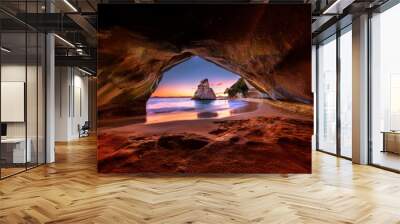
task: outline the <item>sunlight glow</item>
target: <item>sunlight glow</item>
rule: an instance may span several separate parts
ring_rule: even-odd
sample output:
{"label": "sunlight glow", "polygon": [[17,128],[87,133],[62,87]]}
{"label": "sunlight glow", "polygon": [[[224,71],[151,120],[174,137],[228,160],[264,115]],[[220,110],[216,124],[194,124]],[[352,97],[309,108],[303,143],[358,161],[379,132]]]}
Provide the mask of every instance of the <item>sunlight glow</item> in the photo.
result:
{"label": "sunlight glow", "polygon": [[194,94],[200,81],[206,78],[209,80],[210,86],[214,91],[217,96],[227,96],[224,93],[225,89],[231,87],[240,77],[237,75],[218,66],[199,57],[196,56],[180,64],[163,74],[163,77],[155,92],[152,95],[152,97],[192,97]]}

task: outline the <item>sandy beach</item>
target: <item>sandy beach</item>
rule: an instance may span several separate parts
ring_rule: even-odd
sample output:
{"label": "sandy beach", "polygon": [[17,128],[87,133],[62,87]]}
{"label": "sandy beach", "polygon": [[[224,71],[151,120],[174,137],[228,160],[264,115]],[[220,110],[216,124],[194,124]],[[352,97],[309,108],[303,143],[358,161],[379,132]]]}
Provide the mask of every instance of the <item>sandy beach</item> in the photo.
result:
{"label": "sandy beach", "polygon": [[[249,112],[238,113],[228,117],[212,119],[181,120],[157,123],[143,123],[124,124],[118,127],[113,126],[99,129],[99,151],[99,164],[98,168],[100,172],[151,172],[169,173],[178,172],[185,173],[210,172],[246,173],[250,172],[287,173],[310,173],[311,146],[312,122],[312,107],[308,105],[280,102],[263,99],[245,99],[253,109],[246,108]],[[251,166],[254,162],[261,163],[265,165]],[[115,144],[120,145],[116,150]],[[154,160],[152,156],[159,159]],[[118,160],[118,165],[114,164]]]}

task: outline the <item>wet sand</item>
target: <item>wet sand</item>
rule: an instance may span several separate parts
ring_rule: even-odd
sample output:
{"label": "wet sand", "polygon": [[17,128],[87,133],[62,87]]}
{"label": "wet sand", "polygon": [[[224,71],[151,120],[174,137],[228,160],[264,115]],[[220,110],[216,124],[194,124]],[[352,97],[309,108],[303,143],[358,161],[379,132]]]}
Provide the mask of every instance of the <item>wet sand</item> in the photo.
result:
{"label": "wet sand", "polygon": [[[146,116],[146,124],[161,123],[173,121],[177,121],[198,120],[214,118],[217,119],[225,118],[234,116],[241,113],[246,113],[254,111],[258,109],[259,102],[252,102],[244,100],[239,101],[244,101],[245,105],[237,108],[208,109],[204,109],[197,112],[195,108],[190,108],[184,111],[173,112],[169,113],[157,113]],[[217,100],[215,101],[227,101],[225,100]],[[238,100],[234,100],[237,102]]]}

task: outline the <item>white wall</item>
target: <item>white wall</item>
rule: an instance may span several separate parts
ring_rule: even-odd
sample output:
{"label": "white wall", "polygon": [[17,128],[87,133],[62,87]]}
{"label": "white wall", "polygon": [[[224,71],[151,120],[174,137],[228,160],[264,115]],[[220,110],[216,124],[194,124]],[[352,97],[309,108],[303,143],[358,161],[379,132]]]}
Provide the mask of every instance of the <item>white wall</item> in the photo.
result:
{"label": "white wall", "polygon": [[[32,86],[36,86],[36,80],[33,80],[29,75],[32,74],[36,74],[36,66],[31,66],[25,67],[25,65],[13,64],[3,64],[1,67],[1,81],[6,82],[14,81],[21,82],[26,82],[25,78],[26,74],[26,69],[27,69],[29,82],[28,83],[29,87],[27,88],[27,106],[31,108],[27,111],[30,112],[36,109],[37,104],[36,100],[36,88],[29,88]],[[25,137],[25,122],[7,122],[7,131],[8,137]],[[28,124],[28,129],[31,127],[36,130],[36,122],[37,117],[36,113],[27,113],[28,122],[34,122],[35,124]],[[0,108],[3,110],[7,110],[7,108]],[[29,129],[28,132],[29,135]]]}
{"label": "white wall", "polygon": [[[27,117],[26,121],[18,122],[5,122],[7,125],[7,138],[25,138],[26,135],[30,144],[32,159],[31,161],[36,162],[36,158],[38,158],[40,163],[44,163],[44,151],[45,146],[44,137],[45,133],[44,128],[45,123],[44,116],[44,84],[42,69],[43,68],[30,65],[26,66],[24,62],[23,64],[17,63],[6,63],[1,65],[1,82],[24,82],[26,85],[26,108],[25,105],[21,108],[23,114],[26,112]],[[10,108],[1,108],[2,111],[6,110],[10,110]],[[36,156],[38,152],[40,156]],[[6,95],[1,97],[7,97]]]}
{"label": "white wall", "polygon": [[[25,64],[23,65],[13,64],[9,64],[7,65],[2,65],[1,68],[1,81],[18,81],[25,82],[25,75],[26,73],[25,68],[26,70]],[[7,123],[7,137],[25,137],[25,123],[23,122],[10,122],[12,123]],[[6,110],[6,108],[1,108],[1,110]]]}
{"label": "white wall", "polygon": [[69,94],[68,96],[69,91],[70,77],[69,72],[69,68],[65,67],[56,67],[55,70],[55,114],[54,112],[55,118],[55,141],[68,141],[69,125],[68,121],[69,115]]}
{"label": "white wall", "polygon": [[69,67],[56,67],[55,100],[55,141],[68,141],[79,138],[78,125],[83,125],[85,121],[88,121],[88,78],[81,72],[75,68]]}

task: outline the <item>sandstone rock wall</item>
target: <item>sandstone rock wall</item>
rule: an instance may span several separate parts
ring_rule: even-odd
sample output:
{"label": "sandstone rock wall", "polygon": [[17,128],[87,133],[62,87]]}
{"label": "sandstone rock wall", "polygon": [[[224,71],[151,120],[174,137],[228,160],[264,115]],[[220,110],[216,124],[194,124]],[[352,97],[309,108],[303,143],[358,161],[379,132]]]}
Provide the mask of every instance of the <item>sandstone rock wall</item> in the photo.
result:
{"label": "sandstone rock wall", "polygon": [[[120,19],[112,24],[108,24],[107,20],[99,22],[98,103],[99,119],[140,115],[145,113],[146,102],[156,88],[164,72],[194,55],[201,57],[243,77],[252,85],[271,99],[300,102],[311,104],[313,100],[311,89],[311,48],[310,9],[302,5],[295,6],[269,5],[199,5],[195,7],[188,5],[152,5],[137,5],[133,7],[120,8]],[[107,17],[107,12],[100,15]]]}

